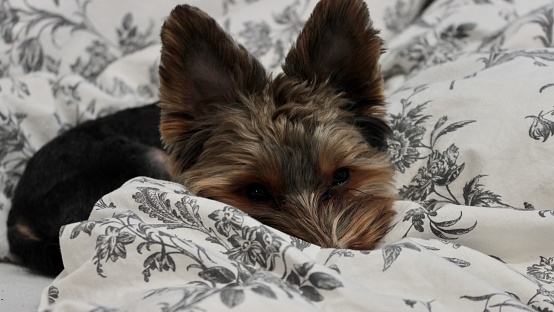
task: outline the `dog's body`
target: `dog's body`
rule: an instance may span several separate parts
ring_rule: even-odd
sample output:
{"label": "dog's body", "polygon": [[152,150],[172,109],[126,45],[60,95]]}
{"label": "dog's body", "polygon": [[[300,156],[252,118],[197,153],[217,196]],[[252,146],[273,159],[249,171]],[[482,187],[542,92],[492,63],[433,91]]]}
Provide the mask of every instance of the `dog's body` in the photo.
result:
{"label": "dog's body", "polygon": [[161,147],[158,128],[160,112],[156,104],[125,110],[109,116],[86,122],[64,133],[48,143],[31,158],[15,190],[8,219],[8,237],[11,253],[17,256],[22,263],[33,270],[48,275],[57,275],[63,268],[59,247],[59,232],[62,225],[87,219],[95,203],[104,195],[116,189],[129,179],[138,176],[148,176],[161,179],[170,179],[165,166],[166,156]]}
{"label": "dog's body", "polygon": [[[392,181],[393,169],[385,149],[390,130],[385,121],[383,86],[378,62],[381,52],[381,40],[371,25],[367,9],[362,0],[321,0],[283,64],[283,73],[270,78],[261,65],[245,49],[230,38],[208,15],[190,6],[179,6],[172,11],[162,30],[160,105],[162,110],[160,128],[163,144],[169,155],[170,175],[195,194],[224,202],[245,211],[258,220],[285,232],[321,246],[360,249],[371,249],[384,234],[394,213],[391,207],[395,197]],[[10,215],[11,250],[22,258],[27,257],[26,244],[16,245],[29,240],[26,230],[36,236],[44,230],[46,224],[30,220],[44,218],[39,206],[22,213],[23,207],[14,197],[14,210]],[[71,206],[50,207],[49,216],[60,216],[47,225],[50,239],[56,226],[78,220],[62,217]],[[30,164],[25,174],[32,177],[47,163],[41,161],[41,165]],[[137,166],[132,162],[126,163],[123,159],[131,155],[113,155],[119,166]],[[79,209],[81,219],[86,218],[92,206],[92,202]],[[34,189],[28,186],[18,186],[17,197]],[[30,178],[22,179],[19,185],[28,183]],[[116,187],[125,181],[113,180]],[[24,223],[17,223],[17,217],[23,217]],[[53,145],[59,149],[68,149],[62,145]],[[106,177],[97,176],[103,183]]]}

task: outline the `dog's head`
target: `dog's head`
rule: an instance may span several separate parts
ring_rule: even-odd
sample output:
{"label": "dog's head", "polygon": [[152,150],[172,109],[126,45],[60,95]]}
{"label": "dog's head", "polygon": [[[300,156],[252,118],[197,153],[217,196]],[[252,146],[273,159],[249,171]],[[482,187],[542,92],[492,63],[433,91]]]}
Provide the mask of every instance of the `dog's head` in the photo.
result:
{"label": "dog's head", "polygon": [[266,224],[320,246],[365,249],[371,248],[383,236],[394,213],[391,208],[394,199],[392,181],[393,170],[384,145],[390,130],[385,121],[383,87],[379,64],[382,41],[372,27],[367,8],[362,0],[323,0],[317,6],[283,63],[283,73],[273,78],[267,75],[262,65],[220,28],[213,19],[198,9],[185,5],[174,8],[162,29],[162,48],[160,69],[161,127],[162,139],[170,156],[173,176],[195,194],[235,206]]}

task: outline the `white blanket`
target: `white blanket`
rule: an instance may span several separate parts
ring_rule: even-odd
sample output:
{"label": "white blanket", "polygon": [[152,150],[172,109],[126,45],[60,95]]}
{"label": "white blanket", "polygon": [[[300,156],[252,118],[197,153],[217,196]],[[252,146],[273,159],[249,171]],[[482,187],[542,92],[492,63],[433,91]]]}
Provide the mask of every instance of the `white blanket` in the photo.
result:
{"label": "white blanket", "polygon": [[[420,13],[425,0],[367,1],[375,24],[381,29],[388,50],[381,63],[385,75],[393,137],[388,141],[400,196],[407,200],[396,203],[397,216],[379,248],[371,251],[320,249],[263,225],[226,204],[192,196],[177,184],[141,178],[134,179],[98,202],[88,221],[65,226],[60,240],[66,270],[42,292],[40,311],[216,311],[233,310],[352,311],[554,311],[554,116],[554,2],[550,0],[437,0]],[[28,158],[56,134],[81,122],[123,108],[157,100],[158,33],[164,18],[178,1],[151,2],[94,0],[88,1],[0,1],[0,6],[0,31],[6,53],[0,55],[0,221],[5,220],[10,204],[9,199]],[[286,52],[315,4],[315,0],[237,0],[199,1],[185,1],[203,8],[262,61],[268,69],[276,71]],[[7,255],[4,225],[0,227],[0,257]]]}
{"label": "white blanket", "polygon": [[241,311],[415,311],[434,311],[531,310],[530,306],[549,307],[554,299],[551,291],[553,258],[542,257],[546,250],[554,251],[554,215],[544,216],[544,212],[446,205],[432,213],[411,202],[398,202],[396,206],[398,213],[393,228],[380,248],[370,251],[319,248],[264,226],[233,207],[206,199],[191,196],[181,185],[138,177],[97,203],[89,221],[64,227],[61,240],[66,270],[43,292],[42,307],[60,311],[224,311],[236,308]]}

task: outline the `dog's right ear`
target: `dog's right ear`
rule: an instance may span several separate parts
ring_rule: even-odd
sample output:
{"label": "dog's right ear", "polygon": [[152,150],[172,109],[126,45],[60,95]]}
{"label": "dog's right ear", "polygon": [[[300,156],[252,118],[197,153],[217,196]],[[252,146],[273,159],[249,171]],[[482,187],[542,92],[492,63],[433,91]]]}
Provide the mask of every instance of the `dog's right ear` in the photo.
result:
{"label": "dog's right ear", "polygon": [[221,105],[228,105],[238,102],[241,96],[261,92],[267,83],[267,77],[263,66],[240,45],[235,42],[213,19],[199,9],[186,5],[180,5],[175,8],[163,25],[161,33],[162,49],[159,69],[160,83],[160,104],[162,111],[160,130],[164,144],[170,153],[174,150],[182,153],[186,139],[197,120],[211,113]]}

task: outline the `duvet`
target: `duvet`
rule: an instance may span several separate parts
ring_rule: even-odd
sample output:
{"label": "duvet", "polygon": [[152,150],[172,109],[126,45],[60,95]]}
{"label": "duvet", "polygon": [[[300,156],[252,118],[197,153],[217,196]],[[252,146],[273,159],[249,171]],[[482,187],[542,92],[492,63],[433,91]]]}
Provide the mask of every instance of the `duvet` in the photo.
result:
{"label": "duvet", "polygon": [[[63,227],[60,238],[65,270],[32,300],[40,301],[39,311],[517,311],[554,311],[554,87],[554,1],[541,0],[434,0],[430,4],[420,0],[367,1],[375,25],[380,28],[387,50],[380,60],[387,88],[389,119],[394,133],[387,144],[396,172],[396,184],[401,200],[395,204],[396,216],[389,232],[375,250],[322,249],[263,225],[231,206],[192,195],[180,185],[137,176],[96,203],[88,220]],[[0,0],[0,31],[2,38],[0,64],[0,257],[8,257],[5,223],[13,190],[31,155],[54,136],[86,120],[125,108],[157,101],[159,46],[158,32],[164,19],[178,0],[154,4],[146,1],[34,1]],[[190,1],[210,14],[271,71],[277,72],[286,52],[315,5],[315,0],[240,0]]]}

